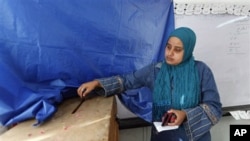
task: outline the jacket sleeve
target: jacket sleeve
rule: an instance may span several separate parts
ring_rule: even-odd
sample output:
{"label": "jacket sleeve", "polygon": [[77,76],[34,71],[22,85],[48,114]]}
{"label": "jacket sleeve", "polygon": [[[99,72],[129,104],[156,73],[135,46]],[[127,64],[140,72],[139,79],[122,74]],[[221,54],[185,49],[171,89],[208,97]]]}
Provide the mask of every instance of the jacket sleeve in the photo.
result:
{"label": "jacket sleeve", "polygon": [[211,70],[204,64],[203,67],[198,68],[199,70],[201,82],[201,101],[199,105],[199,106],[192,108],[188,109],[184,109],[184,112],[185,110],[187,116],[187,120],[184,124],[185,130],[189,139],[190,140],[195,141],[200,139],[205,133],[209,132],[212,127],[213,126],[218,123],[222,115],[222,105],[220,101],[219,93]]}
{"label": "jacket sleeve", "polygon": [[102,89],[100,89],[96,92],[100,95],[102,95],[106,97],[116,94],[123,92],[124,89],[123,86],[122,78],[119,76],[111,76],[113,77],[103,78],[97,79],[100,83],[102,87]]}
{"label": "jacket sleeve", "polygon": [[146,66],[140,69],[129,74],[121,75],[114,76],[105,78],[97,79],[100,83],[104,91],[102,95],[107,96],[105,97],[110,96],[116,94],[118,94],[126,90],[129,90],[139,88],[145,86],[146,86],[150,87],[155,73],[155,68],[156,64],[152,63],[152,64]]}

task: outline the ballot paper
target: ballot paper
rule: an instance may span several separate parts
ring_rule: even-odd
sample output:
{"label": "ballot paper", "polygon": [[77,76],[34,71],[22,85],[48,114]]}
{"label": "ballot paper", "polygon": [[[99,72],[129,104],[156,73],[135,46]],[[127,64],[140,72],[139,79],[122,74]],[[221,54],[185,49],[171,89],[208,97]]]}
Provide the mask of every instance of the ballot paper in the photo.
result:
{"label": "ballot paper", "polygon": [[156,128],[158,132],[169,130],[173,130],[178,128],[180,126],[162,126],[162,122],[153,122],[153,123]]}

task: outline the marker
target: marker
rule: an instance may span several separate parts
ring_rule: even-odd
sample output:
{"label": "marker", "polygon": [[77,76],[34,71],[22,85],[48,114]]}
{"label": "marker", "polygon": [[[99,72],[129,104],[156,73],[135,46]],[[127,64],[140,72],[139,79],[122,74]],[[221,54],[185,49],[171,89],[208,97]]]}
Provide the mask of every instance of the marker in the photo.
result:
{"label": "marker", "polygon": [[164,119],[162,123],[162,127],[163,126],[167,123],[171,123],[174,122],[175,118],[176,120],[176,115],[173,113],[167,113],[165,118],[164,116]]}
{"label": "marker", "polygon": [[[81,101],[77,106],[72,112],[71,114],[73,114],[78,110],[81,105],[85,100],[85,96],[83,96]],[[85,88],[82,93],[83,94],[86,90]]]}

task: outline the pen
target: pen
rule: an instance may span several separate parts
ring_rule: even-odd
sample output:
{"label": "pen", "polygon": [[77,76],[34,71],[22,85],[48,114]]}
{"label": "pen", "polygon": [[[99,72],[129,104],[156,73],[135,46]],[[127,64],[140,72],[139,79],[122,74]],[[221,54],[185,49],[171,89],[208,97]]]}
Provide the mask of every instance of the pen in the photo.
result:
{"label": "pen", "polygon": [[164,118],[163,123],[162,121],[162,126],[164,126],[166,122],[167,122],[169,117],[169,113],[168,112]]}
{"label": "pen", "polygon": [[[81,105],[85,100],[85,96],[83,96],[81,101],[77,106],[72,112],[71,114],[73,114],[78,110]],[[83,94],[86,90],[85,88],[82,93]]]}

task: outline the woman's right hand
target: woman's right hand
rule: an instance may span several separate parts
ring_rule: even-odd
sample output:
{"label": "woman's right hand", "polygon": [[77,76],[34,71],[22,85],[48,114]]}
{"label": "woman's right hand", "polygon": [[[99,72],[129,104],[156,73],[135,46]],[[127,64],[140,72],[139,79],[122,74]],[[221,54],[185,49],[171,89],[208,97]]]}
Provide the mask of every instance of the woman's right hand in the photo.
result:
{"label": "woman's right hand", "polygon": [[77,90],[77,94],[82,98],[86,96],[88,94],[93,90],[98,87],[102,87],[101,86],[98,80],[92,80],[94,81],[85,82],[87,83],[82,83]]}

